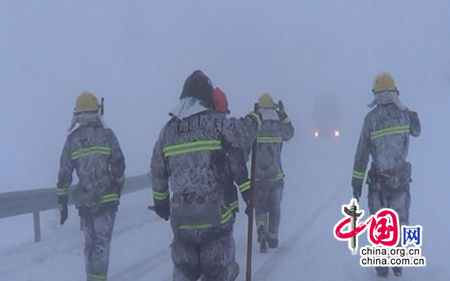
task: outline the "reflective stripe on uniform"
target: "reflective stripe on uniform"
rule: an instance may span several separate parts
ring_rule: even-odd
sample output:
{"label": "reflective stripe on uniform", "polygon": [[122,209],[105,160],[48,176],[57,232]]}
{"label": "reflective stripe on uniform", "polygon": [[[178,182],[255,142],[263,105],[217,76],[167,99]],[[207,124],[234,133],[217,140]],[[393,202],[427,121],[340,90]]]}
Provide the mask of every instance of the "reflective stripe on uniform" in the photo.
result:
{"label": "reflective stripe on uniform", "polygon": [[123,183],[125,178],[123,174],[121,177],[113,179],[118,183]]}
{"label": "reflective stripe on uniform", "polygon": [[258,130],[261,129],[262,123],[262,121],[260,115],[254,112],[250,112],[249,115],[254,116],[256,119],[258,126]]}
{"label": "reflective stripe on uniform", "polygon": [[409,133],[410,131],[410,126],[408,125],[403,125],[401,126],[396,126],[383,129],[372,132],[371,133],[371,140],[384,136],[394,134],[405,133]]}
{"label": "reflective stripe on uniform", "polygon": [[[204,223],[206,224],[183,224],[178,227],[180,229],[204,229],[206,228],[213,227],[213,224],[209,223]],[[234,202],[230,204],[230,205],[224,213],[222,213],[221,218],[221,224],[224,224],[230,220],[233,216],[233,208],[231,207]],[[237,200],[236,203],[237,205]]]}
{"label": "reflective stripe on uniform", "polygon": [[166,190],[162,192],[160,192],[153,190],[153,197],[158,200],[163,200],[167,198],[169,194],[169,189]]}
{"label": "reflective stripe on uniform", "polygon": [[105,203],[114,201],[118,201],[119,199],[119,197],[117,193],[111,193],[103,195],[101,199],[101,203]]}
{"label": "reflective stripe on uniform", "polygon": [[270,179],[270,181],[276,181],[280,180],[284,178],[284,174],[285,173],[281,172],[277,174],[274,178]]}
{"label": "reflective stripe on uniform", "polygon": [[257,137],[257,143],[281,143],[283,141],[282,137],[276,136],[259,136],[261,137]]}
{"label": "reflective stripe on uniform", "polygon": [[246,190],[250,189],[251,185],[251,184],[250,180],[248,180],[243,183],[239,185],[239,189],[241,193],[245,192]]}
{"label": "reflective stripe on uniform", "polygon": [[208,140],[200,140],[189,142],[172,145],[167,146],[163,148],[163,152],[165,157],[177,155],[191,152],[200,151],[217,150],[222,148],[221,143],[221,141],[216,139],[212,139]]}
{"label": "reflective stripe on uniform", "polygon": [[106,275],[100,274],[91,273],[87,273],[87,279],[90,281],[106,281],[107,279]]}
{"label": "reflective stripe on uniform", "polygon": [[269,239],[278,239],[278,233],[274,233],[268,232],[268,235]]}
{"label": "reflective stripe on uniform", "polygon": [[256,224],[256,228],[258,228],[262,226],[265,226],[266,222],[263,220],[259,220]]}
{"label": "reflective stripe on uniform", "polygon": [[287,124],[291,121],[290,120],[287,116],[282,122],[286,124]]}
{"label": "reflective stripe on uniform", "polygon": [[354,178],[363,180],[364,178],[364,172],[360,172],[355,170],[353,170],[353,176]]}
{"label": "reflective stripe on uniform", "polygon": [[67,187],[57,187],[57,188],[56,192],[58,196],[60,196],[67,195],[69,192],[69,188]]}
{"label": "reflective stripe on uniform", "polygon": [[111,151],[111,148],[106,146],[89,146],[91,147],[86,147],[75,151],[71,153],[72,159],[73,160],[75,160],[81,157],[92,154],[100,154],[109,155]]}
{"label": "reflective stripe on uniform", "polygon": [[229,208],[233,210],[237,208],[238,208],[238,201],[236,201],[238,200],[234,201],[229,204]]}

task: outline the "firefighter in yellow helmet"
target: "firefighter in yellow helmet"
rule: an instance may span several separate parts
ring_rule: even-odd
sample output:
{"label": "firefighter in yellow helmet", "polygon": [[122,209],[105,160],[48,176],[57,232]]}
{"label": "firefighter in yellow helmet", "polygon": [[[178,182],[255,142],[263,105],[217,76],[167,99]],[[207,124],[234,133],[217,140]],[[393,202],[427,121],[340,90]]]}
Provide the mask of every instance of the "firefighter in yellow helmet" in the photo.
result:
{"label": "firefighter in yellow helmet", "polygon": [[[408,152],[410,135],[416,137],[420,135],[421,127],[417,113],[410,110],[402,104],[399,98],[399,92],[392,77],[389,73],[382,73],[376,77],[372,91],[375,99],[368,105],[374,108],[365,117],[354,160],[352,180],[353,197],[360,199],[362,187],[369,158],[371,155],[372,161],[366,181],[368,185],[368,203],[371,214],[375,214],[379,210],[383,208],[392,208],[398,213],[400,225],[408,225],[410,200],[411,164],[406,160]],[[377,273],[380,277],[386,277],[389,271],[388,267],[376,267]],[[402,267],[394,267],[392,272],[399,277],[402,273]]]}
{"label": "firefighter in yellow helmet", "polygon": [[61,155],[57,186],[56,190],[60,212],[60,223],[64,224],[68,216],[67,206],[69,193],[69,187],[72,182],[72,174],[75,169],[79,180],[72,194],[81,220],[81,224],[85,237],[85,266],[88,281],[107,280],[110,245],[116,213],[124,181],[125,164],[123,155],[117,139],[111,129],[106,128],[102,120],[101,108],[97,98],[91,93],[85,91],[77,98],[72,121],[66,141]]}
{"label": "firefighter in yellow helmet", "polygon": [[280,101],[276,106],[271,96],[265,92],[259,99],[258,103],[262,121],[262,126],[257,136],[255,182],[255,198],[254,202],[255,210],[255,218],[260,248],[260,252],[267,252],[267,243],[271,249],[278,247],[278,238],[280,219],[280,207],[284,182],[284,173],[281,164],[281,154],[283,142],[290,140],[293,136],[294,132],[294,128],[285,111],[283,103]]}

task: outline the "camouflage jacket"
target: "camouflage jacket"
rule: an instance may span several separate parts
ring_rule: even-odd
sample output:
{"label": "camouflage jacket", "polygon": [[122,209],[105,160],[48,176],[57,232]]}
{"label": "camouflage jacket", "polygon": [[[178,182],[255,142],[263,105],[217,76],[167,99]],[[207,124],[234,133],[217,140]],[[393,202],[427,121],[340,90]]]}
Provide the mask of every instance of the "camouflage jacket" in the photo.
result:
{"label": "camouflage jacket", "polygon": [[[93,195],[92,200],[100,202],[85,202],[97,207],[100,203],[102,206],[109,205],[117,206],[124,180],[124,173],[125,167],[124,158],[118,142],[112,130],[103,127],[102,123],[98,118],[94,118],[87,123],[82,125],[68,135],[61,155],[57,186],[58,204],[67,204],[69,191],[69,186],[72,182],[72,173],[75,168],[79,180],[74,193],[79,192]],[[78,201],[74,203],[79,207]]]}
{"label": "camouflage jacket", "polygon": [[[256,162],[256,180],[264,180],[277,181],[283,179],[284,176],[281,161],[281,155],[283,142],[291,139],[294,134],[294,128],[290,120],[284,112],[278,115],[275,109],[260,109],[263,120],[261,129],[258,133],[257,139]],[[266,110],[268,114],[266,114],[261,110]]]}
{"label": "camouflage jacket", "polygon": [[[219,201],[223,203],[224,169],[227,159],[224,152],[224,147],[228,146],[237,147],[246,147],[255,139],[260,123],[259,116],[253,113],[243,118],[237,119],[224,117],[224,115],[202,107],[198,111],[188,110],[188,115],[178,114],[173,116],[162,129],[153,149],[150,168],[151,182],[155,204],[159,204],[169,198],[169,186],[172,193],[171,218],[172,224],[175,202],[188,201],[193,205],[199,202]],[[222,215],[222,223],[227,222],[232,216],[231,209],[225,208]],[[185,228],[193,229],[196,225],[184,225]]]}
{"label": "camouflage jacket", "polygon": [[365,118],[360,136],[354,161],[352,182],[352,186],[358,187],[362,186],[368,161],[370,155],[372,156],[372,160],[381,171],[393,171],[406,162],[409,144],[409,134],[416,137],[420,135],[421,127],[417,113],[406,109],[402,110],[394,103],[378,104],[374,109],[369,112]]}

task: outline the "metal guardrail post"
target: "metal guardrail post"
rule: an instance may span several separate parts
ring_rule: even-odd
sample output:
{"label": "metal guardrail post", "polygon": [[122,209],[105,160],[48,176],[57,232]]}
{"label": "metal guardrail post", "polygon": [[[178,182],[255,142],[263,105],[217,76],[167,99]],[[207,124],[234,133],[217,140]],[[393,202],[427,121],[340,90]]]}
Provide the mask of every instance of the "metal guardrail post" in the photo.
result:
{"label": "metal guardrail post", "polygon": [[39,242],[41,239],[40,221],[40,218],[39,213],[40,212],[37,211],[33,212],[33,218],[34,230],[34,234],[35,242]]}

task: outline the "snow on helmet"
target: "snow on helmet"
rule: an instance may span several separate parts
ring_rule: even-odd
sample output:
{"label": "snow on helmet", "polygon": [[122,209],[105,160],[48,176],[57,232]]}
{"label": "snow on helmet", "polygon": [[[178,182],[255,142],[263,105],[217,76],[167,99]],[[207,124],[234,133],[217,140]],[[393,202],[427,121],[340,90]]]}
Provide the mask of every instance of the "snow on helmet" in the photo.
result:
{"label": "snow on helmet", "polygon": [[272,98],[268,93],[265,93],[261,95],[258,102],[260,108],[261,107],[273,107],[275,106]]}
{"label": "snow on helmet", "polygon": [[386,72],[385,72],[378,75],[375,80],[374,85],[372,90],[374,94],[386,91],[397,91],[394,80],[390,74]]}
{"label": "snow on helmet", "polygon": [[74,113],[78,113],[92,111],[98,111],[100,107],[100,105],[97,98],[91,93],[87,91],[85,91],[79,95],[76,101],[76,105],[74,109]]}
{"label": "snow on helmet", "polygon": [[214,90],[215,109],[215,111],[220,112],[229,113],[228,104],[227,98],[224,92],[218,87],[217,86]]}

